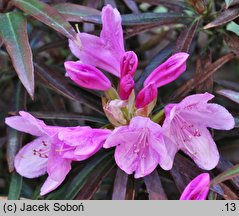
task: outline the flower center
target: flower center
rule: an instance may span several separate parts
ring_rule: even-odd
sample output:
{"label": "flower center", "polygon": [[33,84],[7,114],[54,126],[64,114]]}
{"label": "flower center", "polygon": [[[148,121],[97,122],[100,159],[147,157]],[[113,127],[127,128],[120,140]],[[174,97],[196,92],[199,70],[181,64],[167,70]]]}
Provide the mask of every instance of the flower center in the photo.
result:
{"label": "flower center", "polygon": [[38,149],[33,149],[32,152],[33,150],[33,155],[35,156],[39,156],[41,158],[48,158],[49,148],[50,144],[49,144],[44,141],[42,141],[41,144]]}

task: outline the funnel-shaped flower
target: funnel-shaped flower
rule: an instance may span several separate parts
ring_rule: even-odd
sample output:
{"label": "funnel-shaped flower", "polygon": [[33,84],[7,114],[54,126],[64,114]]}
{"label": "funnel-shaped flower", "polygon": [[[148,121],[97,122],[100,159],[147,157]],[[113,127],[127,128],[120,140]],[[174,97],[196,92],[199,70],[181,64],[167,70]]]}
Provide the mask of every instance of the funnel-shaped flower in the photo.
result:
{"label": "funnel-shaped flower", "polygon": [[71,50],[74,55],[80,59],[83,63],[98,67],[113,74],[114,75],[120,77],[120,61],[123,56],[125,51],[124,49],[123,32],[121,24],[121,17],[119,12],[117,9],[113,9],[109,4],[103,8],[102,13],[102,30],[99,37],[90,34],[84,33],[77,33],[82,43],[81,49],[76,42],[69,40],[69,45]]}
{"label": "funnel-shaped flower", "polygon": [[[101,148],[110,131],[106,130],[91,129],[90,127],[62,127],[48,126],[42,121],[35,118],[27,112],[20,111],[18,116],[10,117],[6,118],[6,124],[15,129],[39,137],[34,140],[23,147],[18,153],[15,158],[15,167],[17,172],[21,175],[28,178],[34,178],[43,175],[47,172],[49,176],[41,188],[41,195],[44,195],[50,192],[59,186],[64,180],[71,168],[71,164],[72,160],[84,160],[92,155]],[[69,131],[73,132],[71,136],[67,136]]]}
{"label": "funnel-shaped flower", "polygon": [[180,198],[180,200],[205,200],[208,194],[209,190],[210,177],[208,173],[202,173],[195,178],[187,185],[182,194]]}
{"label": "funnel-shaped flower", "polygon": [[102,90],[106,91],[107,90],[111,87],[111,83],[107,77],[99,70],[93,66],[84,64],[83,63],[79,61],[75,62],[71,61],[68,61],[64,63],[64,65],[68,76],[76,83],[80,86],[86,88],[98,90]]}
{"label": "funnel-shaped flower", "polygon": [[[207,128],[208,127],[220,130],[229,130],[233,128],[235,123],[234,119],[230,113],[223,107],[217,104],[208,103],[214,96],[208,93],[202,94],[197,94],[187,97],[178,104],[170,104],[165,107],[165,113],[166,117],[163,126],[164,134],[167,138],[166,144],[176,148],[183,151],[192,158],[199,167],[203,169],[208,170],[213,169],[217,164],[219,160],[219,154],[215,143],[212,138],[210,133]],[[177,151],[173,151],[174,153]],[[171,155],[172,157],[175,155]]]}
{"label": "funnel-shaped flower", "polygon": [[172,160],[169,156],[163,138],[161,126],[153,122],[148,118],[138,116],[133,118],[132,118],[128,126],[121,126],[115,129],[112,133],[107,139],[103,147],[108,148],[116,146],[115,155],[115,159],[118,166],[128,174],[135,172],[134,176],[137,178],[143,177],[149,174],[156,168],[158,164],[164,169],[167,170],[171,169],[172,165]]}
{"label": "funnel-shaped flower", "polygon": [[[157,67],[147,78],[144,83],[144,87],[139,93],[136,99],[136,107],[138,108],[142,108],[154,100],[157,95],[156,93],[155,95],[155,87],[156,89],[169,83],[173,81],[179,77],[186,69],[186,61],[189,56],[187,53],[179,52],[181,53],[177,53],[172,56],[166,61]],[[153,84],[154,86],[153,92],[150,97],[149,93],[149,86]]]}

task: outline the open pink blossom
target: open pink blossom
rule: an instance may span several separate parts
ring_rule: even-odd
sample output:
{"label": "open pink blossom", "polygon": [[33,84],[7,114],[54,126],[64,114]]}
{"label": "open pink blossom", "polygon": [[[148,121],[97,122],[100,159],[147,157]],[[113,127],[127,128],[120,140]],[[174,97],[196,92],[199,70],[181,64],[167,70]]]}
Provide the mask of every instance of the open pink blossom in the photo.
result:
{"label": "open pink blossom", "polygon": [[134,177],[137,178],[143,177],[149,174],[156,168],[158,164],[164,169],[167,170],[171,169],[173,160],[169,156],[168,151],[166,147],[163,139],[162,130],[161,126],[151,121],[149,118],[137,116],[131,119],[129,126],[121,126],[115,129],[112,133],[107,139],[103,146],[104,148],[108,148],[116,146],[115,155],[115,160],[118,166],[124,171],[128,174],[135,172]]}
{"label": "open pink blossom", "polygon": [[174,157],[177,151],[177,150],[181,150],[191,157],[197,165],[201,168],[206,170],[210,170],[214,168],[217,164],[219,160],[219,155],[217,147],[208,130],[208,127],[220,130],[229,130],[233,128],[235,124],[234,119],[230,113],[223,107],[217,104],[212,103],[208,103],[214,96],[208,93],[198,94],[192,95],[187,97],[178,104],[170,104],[165,107],[165,113],[166,117],[162,127],[164,132],[165,140],[166,145],[171,147],[171,157]]}
{"label": "open pink blossom", "polygon": [[175,54],[168,59],[163,63],[156,68],[147,78],[144,83],[144,87],[139,93],[136,99],[136,107],[138,108],[142,108],[151,102],[155,99],[157,95],[154,90],[152,94],[149,94],[149,87],[150,85],[154,85],[156,89],[169,83],[173,81],[179,77],[186,69],[186,61],[189,56],[189,54],[182,52],[180,52]]}
{"label": "open pink blossom", "polygon": [[75,61],[68,61],[64,63],[65,69],[66,67],[67,74],[72,80],[80,86],[91,89],[100,90],[104,90],[104,91],[108,90],[111,86],[111,82],[110,81],[103,73],[93,66],[85,64],[81,64],[83,63],[79,61],[73,62]]}
{"label": "open pink blossom", "polygon": [[[83,160],[88,158],[100,149],[110,132],[109,130],[92,129],[89,127],[64,127],[48,126],[42,121],[35,118],[27,112],[19,111],[20,116],[9,117],[5,119],[6,124],[15,129],[39,137],[34,140],[23,147],[18,153],[15,158],[15,167],[17,172],[21,175],[28,178],[35,178],[48,173],[48,177],[41,189],[41,195],[44,195],[50,192],[59,186],[64,180],[71,168],[71,164],[72,160]],[[71,136],[67,135],[71,130]],[[91,139],[94,135],[95,139]]]}
{"label": "open pink blossom", "polygon": [[125,51],[124,49],[123,32],[121,24],[121,17],[119,12],[117,9],[113,9],[111,5],[108,5],[102,8],[102,30],[100,34],[100,37],[93,35],[85,33],[77,33],[82,43],[81,49],[76,42],[69,40],[69,45],[71,50],[74,55],[80,59],[83,63],[97,67],[111,73],[116,76],[120,77],[120,63],[121,59],[124,55]]}
{"label": "open pink blossom", "polygon": [[205,200],[208,194],[209,190],[210,177],[208,173],[202,173],[195,178],[187,185],[182,194],[180,198],[180,200]]}

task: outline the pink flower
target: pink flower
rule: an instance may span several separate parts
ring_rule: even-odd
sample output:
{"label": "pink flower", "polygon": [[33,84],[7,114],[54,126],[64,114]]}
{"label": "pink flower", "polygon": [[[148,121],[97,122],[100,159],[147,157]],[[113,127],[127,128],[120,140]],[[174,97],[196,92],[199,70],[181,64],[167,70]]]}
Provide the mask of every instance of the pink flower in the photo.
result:
{"label": "pink flower", "polygon": [[208,173],[202,173],[195,178],[187,185],[182,194],[180,198],[180,200],[205,200],[208,194],[209,190],[210,177]]}
{"label": "pink flower", "polygon": [[113,9],[109,4],[102,9],[102,30],[99,37],[90,34],[84,33],[78,33],[79,36],[82,43],[82,48],[79,47],[78,44],[71,40],[69,40],[69,45],[72,52],[76,57],[80,59],[83,63],[97,67],[109,72],[116,76],[120,77],[120,62],[124,55],[125,51],[124,49],[123,32],[121,24],[121,17],[119,12],[117,9]]}
{"label": "pink flower", "polygon": [[186,61],[189,56],[189,54],[181,52],[177,53],[172,56],[166,61],[157,67],[147,78],[144,83],[144,87],[139,93],[136,99],[136,107],[138,108],[142,108],[151,102],[156,98],[157,94],[155,94],[155,88],[153,92],[153,94],[149,94],[147,89],[148,89],[150,85],[154,85],[156,89],[169,83],[173,81],[179,77],[186,69]]}
{"label": "pink flower", "polygon": [[115,155],[115,160],[118,166],[128,174],[135,172],[134,177],[137,178],[143,177],[149,174],[156,168],[159,163],[163,169],[167,170],[171,169],[172,165],[172,160],[169,156],[166,146],[163,139],[162,130],[161,126],[151,121],[149,118],[137,116],[131,119],[129,126],[121,126],[115,129],[112,133],[107,139],[103,146],[104,148],[108,148],[116,146]]}
{"label": "pink flower", "polygon": [[104,90],[104,91],[108,90],[111,86],[111,82],[110,81],[103,73],[93,66],[85,64],[83,64],[79,61],[75,62],[71,61],[68,61],[64,63],[67,73],[68,76],[76,83],[80,86],[83,87],[91,89],[100,90]]}
{"label": "pink flower", "polygon": [[71,168],[71,164],[72,160],[84,160],[91,156],[101,148],[105,140],[111,131],[107,130],[93,129],[89,127],[64,127],[48,126],[42,121],[35,118],[27,112],[19,111],[20,116],[9,117],[5,119],[6,124],[15,129],[39,137],[34,140],[23,147],[18,153],[15,158],[15,167],[17,172],[21,175],[28,178],[35,178],[48,173],[48,177],[43,185],[41,189],[41,195],[45,195],[58,187],[64,180]]}
{"label": "pink flower", "polygon": [[165,113],[166,117],[162,127],[164,132],[166,145],[171,147],[171,157],[174,157],[177,151],[181,150],[191,157],[199,167],[206,170],[210,170],[214,168],[217,164],[219,160],[219,155],[217,147],[211,136],[211,135],[207,128],[208,127],[220,130],[229,130],[233,128],[235,124],[234,119],[230,113],[223,107],[217,104],[210,103],[209,105],[208,101],[212,99],[214,96],[208,93],[202,94],[197,94],[187,97],[178,104],[170,104],[165,107]]}

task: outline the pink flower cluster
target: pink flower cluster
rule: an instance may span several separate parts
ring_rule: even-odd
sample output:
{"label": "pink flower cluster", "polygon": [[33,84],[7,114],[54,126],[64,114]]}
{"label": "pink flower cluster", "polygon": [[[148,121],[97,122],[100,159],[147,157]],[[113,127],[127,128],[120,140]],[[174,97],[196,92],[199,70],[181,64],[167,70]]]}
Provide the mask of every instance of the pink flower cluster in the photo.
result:
{"label": "pink flower cluster", "polygon": [[[118,11],[107,4],[102,11],[102,30],[99,37],[85,33],[78,33],[82,43],[82,47],[70,40],[69,45],[72,52],[80,61],[68,61],[64,63],[68,76],[81,87],[105,91],[107,96],[103,100],[103,107],[106,115],[115,129],[94,129],[86,126],[82,127],[63,127],[49,126],[25,112],[21,111],[19,116],[6,118],[6,124],[15,129],[39,137],[23,147],[15,157],[15,166],[18,173],[28,178],[34,178],[47,173],[48,177],[41,189],[41,196],[53,190],[61,184],[70,170],[72,161],[81,161],[87,159],[103,147],[106,148],[115,147],[115,160],[118,166],[128,174],[133,174],[136,179],[150,174],[159,164],[165,171],[172,168],[175,155],[180,150],[189,156],[201,169],[210,170],[217,165],[219,158],[217,147],[208,129],[229,130],[234,127],[234,118],[224,107],[213,103],[208,103],[214,96],[208,93],[191,95],[187,97],[178,104],[169,104],[164,108],[165,119],[162,125],[155,122],[149,117],[157,99],[158,88],[175,80],[186,70],[186,60],[190,56],[186,53],[176,53],[153,71],[144,82],[144,86],[135,98],[134,91],[134,76],[138,63],[137,55],[132,51],[125,51],[121,21],[121,17]],[[110,81],[101,69],[119,78],[118,92],[113,88]],[[114,97],[109,96],[109,91],[114,92]],[[187,196],[182,195],[182,199]]]}

